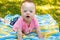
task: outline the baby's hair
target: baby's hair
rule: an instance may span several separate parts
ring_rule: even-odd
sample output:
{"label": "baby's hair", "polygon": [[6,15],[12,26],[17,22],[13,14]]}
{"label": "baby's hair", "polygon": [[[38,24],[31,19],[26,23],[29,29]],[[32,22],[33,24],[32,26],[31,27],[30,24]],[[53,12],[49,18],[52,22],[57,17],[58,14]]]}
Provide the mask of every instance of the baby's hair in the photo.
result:
{"label": "baby's hair", "polygon": [[36,6],[34,2],[31,0],[24,0],[21,4],[22,7],[22,4],[26,2],[30,2],[34,4]]}
{"label": "baby's hair", "polygon": [[32,2],[32,0],[23,0],[25,1]]}

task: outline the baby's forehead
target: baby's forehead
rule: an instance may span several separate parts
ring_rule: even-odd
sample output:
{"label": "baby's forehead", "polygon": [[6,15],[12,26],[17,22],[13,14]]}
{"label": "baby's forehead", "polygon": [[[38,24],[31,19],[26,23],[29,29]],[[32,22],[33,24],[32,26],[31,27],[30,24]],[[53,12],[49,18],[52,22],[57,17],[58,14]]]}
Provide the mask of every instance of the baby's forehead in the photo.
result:
{"label": "baby's forehead", "polygon": [[25,8],[23,9],[27,8],[28,9],[29,8],[34,9],[35,7],[34,3],[30,2],[26,2],[22,4],[22,8]]}

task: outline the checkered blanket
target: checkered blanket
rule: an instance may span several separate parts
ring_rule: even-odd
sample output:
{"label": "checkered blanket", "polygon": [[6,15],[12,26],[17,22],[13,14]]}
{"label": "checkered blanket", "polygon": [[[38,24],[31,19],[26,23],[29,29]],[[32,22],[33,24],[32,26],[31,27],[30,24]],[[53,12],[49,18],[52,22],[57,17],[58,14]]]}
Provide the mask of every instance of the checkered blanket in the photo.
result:
{"label": "checkered blanket", "polygon": [[[60,35],[59,28],[57,23],[53,18],[53,17],[48,14],[44,14],[46,15],[35,15],[35,16],[38,20],[38,22],[40,26],[39,29],[40,27],[40,32],[44,35],[44,40],[60,40]],[[12,28],[13,26],[7,23],[8,24],[6,24],[2,22],[0,22],[0,40],[17,40],[17,33],[15,32],[13,32]],[[39,39],[37,36],[37,35],[33,29],[33,33],[32,31],[31,33],[27,35],[23,34],[23,40],[43,40],[43,39]],[[9,21],[9,22],[14,21],[13,19],[20,16],[20,15],[17,14],[13,16],[9,14],[3,18]]]}

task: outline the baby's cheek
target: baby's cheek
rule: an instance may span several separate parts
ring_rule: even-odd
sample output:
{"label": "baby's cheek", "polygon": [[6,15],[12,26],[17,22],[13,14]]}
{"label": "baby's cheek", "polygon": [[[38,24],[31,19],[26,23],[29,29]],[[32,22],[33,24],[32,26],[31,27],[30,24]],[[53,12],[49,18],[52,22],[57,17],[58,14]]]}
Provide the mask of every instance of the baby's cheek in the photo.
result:
{"label": "baby's cheek", "polygon": [[25,14],[20,15],[24,17],[27,15]]}
{"label": "baby's cheek", "polygon": [[32,19],[34,16],[34,14],[32,14],[31,17]]}

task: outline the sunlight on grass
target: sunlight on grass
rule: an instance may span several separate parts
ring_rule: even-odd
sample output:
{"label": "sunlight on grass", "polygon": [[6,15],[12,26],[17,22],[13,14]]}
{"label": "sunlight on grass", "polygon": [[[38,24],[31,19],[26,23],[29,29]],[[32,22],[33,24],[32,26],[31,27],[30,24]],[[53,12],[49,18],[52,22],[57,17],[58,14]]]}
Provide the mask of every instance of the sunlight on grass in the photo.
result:
{"label": "sunlight on grass", "polygon": [[[36,5],[36,14],[40,15],[41,14],[46,14],[47,13],[52,15],[50,16],[54,16],[53,17],[59,24],[60,26],[60,1],[58,0],[33,0],[33,1]],[[20,11],[21,2],[22,4],[23,0],[0,0],[0,17],[4,17],[6,15],[10,14],[14,15],[18,13],[18,14],[22,13]]]}

